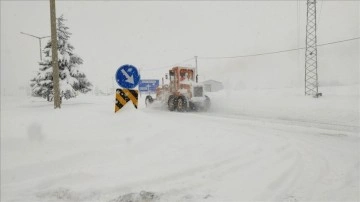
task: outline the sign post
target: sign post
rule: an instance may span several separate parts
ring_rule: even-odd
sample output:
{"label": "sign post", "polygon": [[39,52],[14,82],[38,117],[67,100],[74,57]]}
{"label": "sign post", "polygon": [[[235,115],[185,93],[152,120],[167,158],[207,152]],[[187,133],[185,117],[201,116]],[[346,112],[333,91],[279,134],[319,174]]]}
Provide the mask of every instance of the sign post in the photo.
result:
{"label": "sign post", "polygon": [[131,88],[135,88],[138,84],[140,80],[140,75],[136,67],[128,64],[127,64],[118,68],[118,69],[115,75],[116,81],[120,87],[122,87],[125,89],[116,89],[115,109],[115,113],[121,109],[127,102],[131,100],[136,108],[138,108],[138,90],[134,90]]}

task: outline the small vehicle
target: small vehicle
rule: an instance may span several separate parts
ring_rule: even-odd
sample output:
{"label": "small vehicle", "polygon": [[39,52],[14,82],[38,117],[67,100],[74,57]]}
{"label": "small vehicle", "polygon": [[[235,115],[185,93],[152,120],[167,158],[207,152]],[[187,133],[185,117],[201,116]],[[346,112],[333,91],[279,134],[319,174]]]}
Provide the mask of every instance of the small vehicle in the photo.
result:
{"label": "small vehicle", "polygon": [[203,85],[196,83],[194,79],[195,76],[193,68],[182,67],[176,66],[169,70],[169,77],[170,83],[166,85],[159,86],[156,90],[156,97],[155,99],[150,95],[147,96],[145,100],[146,105],[149,106],[155,101],[161,102],[167,105],[169,111],[174,111],[176,110],[180,112],[189,111],[207,111],[210,107],[210,98],[204,94],[204,89]]}

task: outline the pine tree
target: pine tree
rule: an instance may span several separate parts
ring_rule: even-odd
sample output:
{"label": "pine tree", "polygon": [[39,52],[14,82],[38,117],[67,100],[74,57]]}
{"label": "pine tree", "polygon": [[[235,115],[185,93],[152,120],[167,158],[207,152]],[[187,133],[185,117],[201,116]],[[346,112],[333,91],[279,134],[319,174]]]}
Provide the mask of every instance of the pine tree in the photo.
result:
{"label": "pine tree", "polygon": [[[74,97],[79,93],[86,93],[91,91],[92,84],[88,81],[85,74],[79,69],[79,65],[83,64],[83,60],[73,52],[74,48],[68,41],[71,34],[68,30],[69,28],[64,25],[64,21],[67,21],[61,15],[57,20],[58,53],[59,78],[60,82],[60,94],[61,98],[68,99]],[[44,48],[43,52],[45,56],[43,61],[39,62],[40,67],[38,72],[36,76],[31,80],[32,96],[39,97],[47,98],[48,101],[51,101],[53,97],[52,61],[51,50],[51,39]]]}

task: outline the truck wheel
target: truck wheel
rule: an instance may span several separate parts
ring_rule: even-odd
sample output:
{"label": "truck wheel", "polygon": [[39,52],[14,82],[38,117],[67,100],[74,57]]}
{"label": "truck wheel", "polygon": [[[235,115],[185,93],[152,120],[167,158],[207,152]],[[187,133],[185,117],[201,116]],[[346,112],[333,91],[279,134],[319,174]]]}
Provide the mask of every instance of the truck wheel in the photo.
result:
{"label": "truck wheel", "polygon": [[168,103],[168,107],[169,111],[174,111],[177,105],[177,101],[175,96],[174,95],[170,95],[172,96],[169,96]]}
{"label": "truck wheel", "polygon": [[190,109],[188,110],[194,111],[198,111],[198,109],[196,105],[192,102],[189,102],[189,107]]}
{"label": "truck wheel", "polygon": [[147,97],[146,95],[145,102],[145,103],[147,107],[154,101],[152,97],[153,96],[148,95]]}
{"label": "truck wheel", "polygon": [[187,101],[185,97],[181,96],[180,96],[177,101],[177,110],[180,112],[184,112],[187,108]]}

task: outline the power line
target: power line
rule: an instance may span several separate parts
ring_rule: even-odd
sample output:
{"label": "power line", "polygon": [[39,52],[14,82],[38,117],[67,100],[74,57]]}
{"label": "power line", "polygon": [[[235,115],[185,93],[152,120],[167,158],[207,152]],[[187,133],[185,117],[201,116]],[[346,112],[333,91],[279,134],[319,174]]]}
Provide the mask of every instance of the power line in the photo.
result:
{"label": "power line", "polygon": [[[269,52],[254,54],[245,55],[237,56],[219,57],[203,57],[199,56],[198,59],[229,59],[247,57],[261,56],[265,55],[276,54],[281,53],[294,51],[301,50],[305,49],[305,47],[300,47],[302,48],[296,48],[284,50]],[[160,67],[148,69],[142,69],[142,71],[152,71],[156,70],[167,69],[170,67],[176,66],[188,61],[194,60],[194,57],[191,57],[175,63],[169,65],[165,65]],[[351,41],[360,39],[360,37],[357,37],[353,38],[342,40],[325,43],[317,45],[317,47],[324,46]]]}
{"label": "power line", "polygon": [[356,37],[354,38],[346,39],[338,41],[330,42],[317,45],[319,47],[320,46],[324,46],[333,44],[345,42],[355,40],[360,39],[360,37]]}
{"label": "power line", "polygon": [[[216,57],[202,57],[200,56],[197,58],[202,59],[230,59],[235,58],[250,57],[266,55],[275,54],[279,53],[288,52],[305,49],[305,47],[300,47],[302,48],[296,48],[284,50],[269,52],[253,54],[246,55],[234,56]],[[332,44],[341,43],[354,40],[360,39],[360,37],[357,37],[353,38],[342,40],[331,42],[321,44],[317,45],[317,47],[322,46],[330,45]]]}
{"label": "power line", "polygon": [[148,69],[144,69],[141,71],[150,71],[163,69],[167,69],[167,68],[182,64],[182,63],[192,60],[194,60],[194,57],[192,57],[178,62],[176,63],[174,63],[170,65],[164,65],[160,67]]}

